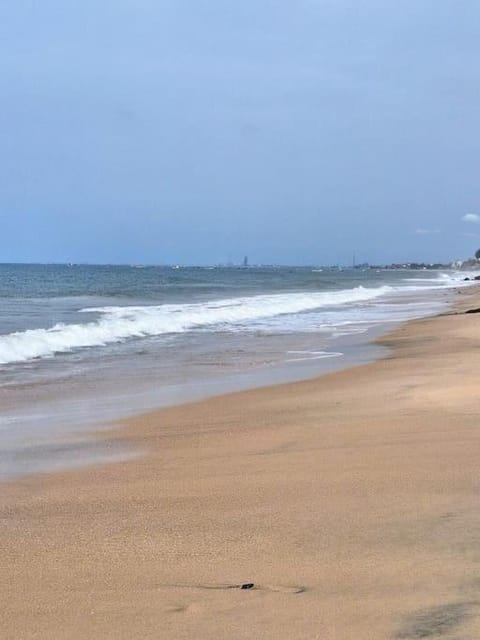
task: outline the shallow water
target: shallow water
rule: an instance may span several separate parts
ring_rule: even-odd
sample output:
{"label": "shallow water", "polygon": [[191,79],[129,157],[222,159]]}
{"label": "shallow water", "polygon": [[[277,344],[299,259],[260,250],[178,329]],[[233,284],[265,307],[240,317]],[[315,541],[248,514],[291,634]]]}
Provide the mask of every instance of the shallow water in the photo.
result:
{"label": "shallow water", "polygon": [[199,268],[0,265],[0,478],[82,462],[115,458],[122,452],[101,449],[85,437],[85,430],[125,415],[234,390],[306,378],[378,357],[382,351],[369,343],[371,337],[404,320],[439,312],[447,303],[452,287],[464,285],[464,273],[317,270],[310,268],[215,269]]}

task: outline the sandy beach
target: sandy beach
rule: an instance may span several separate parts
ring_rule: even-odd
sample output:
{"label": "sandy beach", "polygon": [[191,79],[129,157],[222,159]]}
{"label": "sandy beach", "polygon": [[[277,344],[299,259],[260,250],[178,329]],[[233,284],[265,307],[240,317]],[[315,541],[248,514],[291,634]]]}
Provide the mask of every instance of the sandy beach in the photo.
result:
{"label": "sandy beach", "polygon": [[393,638],[469,640],[480,637],[480,473],[479,388],[480,316],[462,311],[480,306],[479,290],[462,290],[455,313],[408,323],[381,341],[390,348],[386,359],[309,381],[242,392],[131,418],[118,430],[97,436],[143,452],[130,461],[49,475],[31,476],[0,486],[1,557],[0,564],[0,637],[5,640],[42,639],[276,639],[369,640]]}

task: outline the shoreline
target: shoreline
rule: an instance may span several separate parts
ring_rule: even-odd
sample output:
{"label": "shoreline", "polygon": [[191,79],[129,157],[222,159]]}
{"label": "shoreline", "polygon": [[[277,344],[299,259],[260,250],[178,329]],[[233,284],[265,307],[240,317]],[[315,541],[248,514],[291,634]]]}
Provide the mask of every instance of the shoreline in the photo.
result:
{"label": "shoreline", "polygon": [[[333,357],[321,357],[321,364],[313,358],[301,363],[284,363],[255,368],[226,376],[222,379],[213,379],[176,387],[165,394],[150,392],[142,410],[138,399],[127,412],[124,399],[117,415],[107,419],[107,415],[89,419],[83,423],[80,419],[65,430],[63,421],[67,413],[68,400],[65,400],[63,409],[50,427],[43,433],[40,442],[30,441],[27,447],[12,448],[0,451],[0,485],[30,475],[54,473],[106,463],[113,463],[136,456],[142,453],[122,449],[114,450],[102,446],[102,442],[108,442],[108,434],[114,432],[135,418],[167,409],[189,405],[229,395],[311,380],[380,360],[383,356],[383,349],[377,342],[377,338],[387,335],[392,331],[392,324],[384,323],[368,329],[360,335],[350,335],[329,346]],[[35,434],[31,426],[23,437],[23,441],[27,440],[26,436]],[[20,468],[13,458],[22,460],[24,469]],[[398,326],[408,321],[397,321],[393,326]],[[342,350],[340,354],[333,351],[335,346]],[[151,401],[155,395],[159,395],[156,401]],[[47,419],[42,417],[42,424]]]}
{"label": "shoreline", "polygon": [[[0,587],[4,605],[0,625],[4,638],[181,638],[378,638],[459,637],[457,633],[478,634],[480,607],[477,530],[480,525],[477,496],[480,437],[477,433],[476,352],[480,338],[476,316],[461,312],[480,304],[477,287],[459,290],[458,312],[410,321],[378,341],[392,350],[386,358],[309,380],[232,393],[127,419],[121,427],[98,438],[141,447],[146,454],[133,460],[51,474],[27,476],[0,486],[2,537],[5,549]],[[256,587],[246,592],[232,587],[252,581]]]}
{"label": "shoreline", "polygon": [[[406,316],[400,319],[396,318],[374,322],[364,330],[326,338],[322,334],[316,339],[302,335],[284,336],[285,360],[260,364],[219,375],[167,383],[161,378],[156,387],[151,380],[148,387],[137,387],[138,380],[123,394],[120,385],[115,394],[87,378],[79,388],[59,380],[59,388],[48,385],[40,392],[50,398],[47,402],[35,389],[33,397],[29,398],[29,388],[18,389],[12,403],[28,401],[26,406],[4,416],[11,427],[3,433],[2,447],[0,451],[0,483],[9,482],[28,474],[49,473],[127,459],[139,453],[105,446],[95,437],[97,432],[110,432],[127,419],[171,407],[179,406],[233,393],[314,379],[324,375],[358,366],[381,359],[383,349],[377,339],[412,319],[409,304],[430,306],[427,312],[418,310],[418,317],[429,317],[452,305],[456,289],[428,290],[422,295],[418,292],[396,298],[396,303]],[[288,351],[295,348],[309,348],[306,352]]]}

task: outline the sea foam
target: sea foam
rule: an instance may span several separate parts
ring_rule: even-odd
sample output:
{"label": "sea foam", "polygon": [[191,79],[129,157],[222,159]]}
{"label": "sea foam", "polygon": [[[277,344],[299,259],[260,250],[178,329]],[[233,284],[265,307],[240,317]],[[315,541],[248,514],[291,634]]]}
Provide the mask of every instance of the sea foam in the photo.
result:
{"label": "sea foam", "polygon": [[360,286],[352,289],[324,292],[277,294],[234,298],[191,304],[172,304],[139,306],[83,308],[78,313],[98,315],[94,321],[75,324],[57,324],[48,329],[41,328],[12,333],[0,336],[0,364],[23,362],[37,358],[51,357],[59,353],[66,353],[79,348],[103,346],[136,338],[184,333],[189,331],[222,329],[227,330],[241,324],[282,315],[294,314],[372,300],[391,291],[391,287],[364,288]]}

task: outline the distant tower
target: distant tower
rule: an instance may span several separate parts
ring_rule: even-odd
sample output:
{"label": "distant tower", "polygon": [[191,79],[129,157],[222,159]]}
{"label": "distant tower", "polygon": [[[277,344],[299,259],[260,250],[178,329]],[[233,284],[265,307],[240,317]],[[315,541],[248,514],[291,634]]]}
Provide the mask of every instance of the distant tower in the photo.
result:
{"label": "distant tower", "polygon": [[248,256],[245,256],[243,260],[243,267],[248,267]]}

